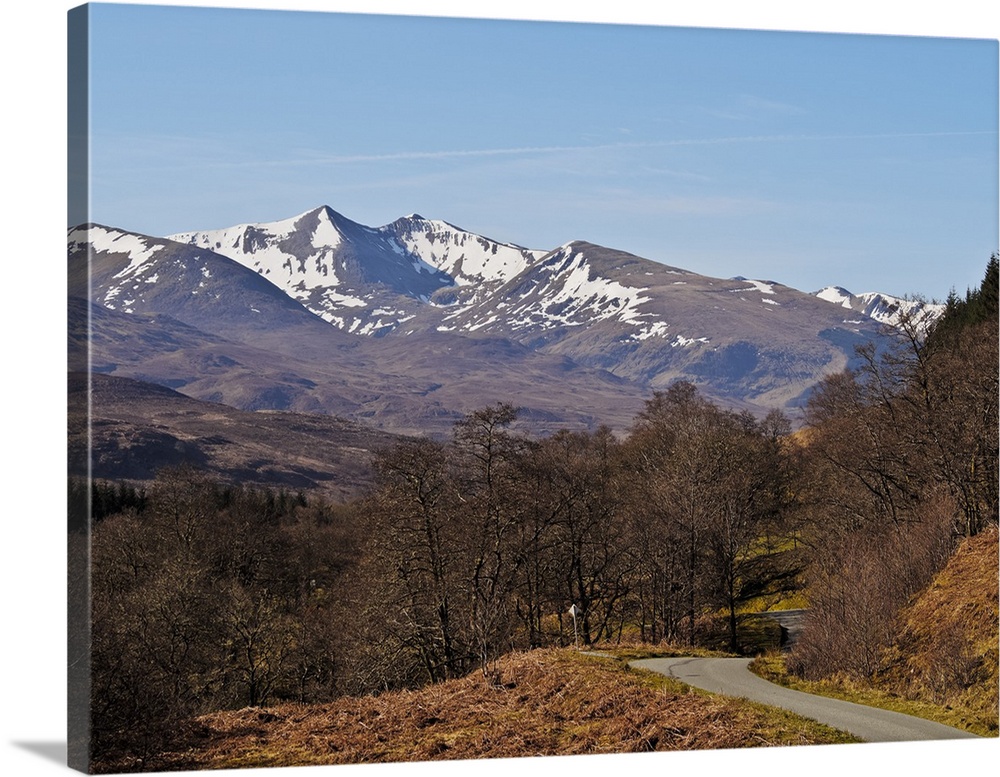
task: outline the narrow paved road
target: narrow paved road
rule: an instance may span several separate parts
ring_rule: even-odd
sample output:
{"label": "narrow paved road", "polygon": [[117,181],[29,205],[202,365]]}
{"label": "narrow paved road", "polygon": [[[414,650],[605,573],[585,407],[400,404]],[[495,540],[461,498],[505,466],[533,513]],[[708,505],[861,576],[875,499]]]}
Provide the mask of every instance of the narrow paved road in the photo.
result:
{"label": "narrow paved road", "polygon": [[974,734],[934,722],[894,712],[792,690],[767,681],[749,671],[750,658],[701,658],[681,657],[644,659],[630,662],[630,666],[654,671],[676,679],[697,688],[724,695],[744,698],[785,709],[854,735],[865,741],[876,742],[978,738]]}
{"label": "narrow paved road", "polygon": [[807,609],[795,609],[793,610],[769,611],[760,612],[755,614],[776,621],[781,629],[781,649],[788,650],[794,646],[805,625]]}

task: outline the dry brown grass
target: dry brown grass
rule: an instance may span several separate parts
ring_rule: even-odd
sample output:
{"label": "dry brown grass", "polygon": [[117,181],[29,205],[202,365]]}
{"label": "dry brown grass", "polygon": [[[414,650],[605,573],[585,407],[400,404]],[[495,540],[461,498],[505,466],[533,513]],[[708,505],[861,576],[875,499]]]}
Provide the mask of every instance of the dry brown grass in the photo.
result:
{"label": "dry brown grass", "polygon": [[[573,650],[548,649],[510,655],[502,661],[504,688],[488,688],[479,674],[415,691],[387,693],[376,697],[346,698],[323,705],[289,705],[215,713],[195,720],[179,747],[143,767],[152,770],[196,769],[511,757],[546,755],[753,747],[852,741],[846,736],[796,716],[735,700],[698,693],[655,674],[626,669],[620,661],[580,654]],[[106,764],[108,770],[122,770],[124,764]]]}
{"label": "dry brown grass", "polygon": [[904,614],[903,629],[887,657],[888,670],[882,681],[905,697],[937,704],[984,727],[995,737],[998,729],[998,665],[1000,661],[1000,594],[998,590],[998,532],[995,526],[963,543],[931,585]]}

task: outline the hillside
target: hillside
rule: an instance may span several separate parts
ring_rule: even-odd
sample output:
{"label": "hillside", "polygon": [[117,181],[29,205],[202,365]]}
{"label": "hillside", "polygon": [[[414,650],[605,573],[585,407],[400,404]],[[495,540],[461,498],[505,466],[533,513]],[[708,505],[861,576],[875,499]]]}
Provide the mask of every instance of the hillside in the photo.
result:
{"label": "hillside", "polygon": [[[505,687],[488,688],[479,673],[419,690],[343,699],[324,705],[288,705],[215,713],[194,720],[173,749],[146,767],[169,770],[513,757],[547,755],[710,749],[849,742],[845,736],[810,721],[736,700],[705,696],[652,674],[626,669],[617,662],[559,648],[507,655],[501,665]],[[103,770],[122,769],[124,764],[106,763]]]}
{"label": "hillside", "polygon": [[952,709],[963,721],[980,721],[996,736],[998,719],[998,677],[1000,617],[998,613],[998,534],[995,526],[978,535],[965,540],[936,579],[902,615],[903,629],[888,655],[884,681],[892,690],[910,699],[929,702]]}
{"label": "hillside", "polygon": [[[240,410],[221,404],[197,400],[160,385],[94,373],[89,379],[91,416],[89,427],[81,413],[71,413],[68,436],[70,475],[86,476],[89,450],[90,475],[97,479],[148,482],[164,467],[192,464],[222,482],[278,489],[316,491],[338,502],[356,497],[371,487],[373,476],[370,463],[374,450],[394,444],[399,438],[335,416],[262,410],[254,412]],[[85,373],[69,373],[69,401],[82,402],[88,387]]]}

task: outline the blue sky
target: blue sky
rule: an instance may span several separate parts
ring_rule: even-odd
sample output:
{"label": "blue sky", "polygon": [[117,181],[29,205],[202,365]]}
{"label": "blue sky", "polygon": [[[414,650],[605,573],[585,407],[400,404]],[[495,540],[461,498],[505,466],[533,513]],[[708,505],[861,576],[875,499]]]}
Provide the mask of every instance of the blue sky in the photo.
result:
{"label": "blue sky", "polygon": [[997,241],[997,42],[986,40],[687,28],[98,4],[92,7],[92,211],[94,221],[153,235],[285,218],[324,203],[355,220],[375,227],[414,211],[504,241],[547,250],[574,238],[587,240],[707,274],[775,280],[809,292],[834,283],[855,292],[874,290],[939,298],[977,284]]}

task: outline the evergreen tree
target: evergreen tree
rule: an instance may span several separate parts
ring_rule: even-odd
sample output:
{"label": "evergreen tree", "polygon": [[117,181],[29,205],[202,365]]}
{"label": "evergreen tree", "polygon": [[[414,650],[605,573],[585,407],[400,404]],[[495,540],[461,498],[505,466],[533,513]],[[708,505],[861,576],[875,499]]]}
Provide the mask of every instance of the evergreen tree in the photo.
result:
{"label": "evergreen tree", "polygon": [[1000,288],[1000,262],[995,252],[988,262],[982,282],[978,289],[968,289],[964,298],[959,297],[953,289],[950,293],[946,303],[945,313],[935,326],[928,343],[933,347],[944,345],[952,340],[955,334],[967,328],[986,321],[996,321],[1000,310],[998,295]]}

